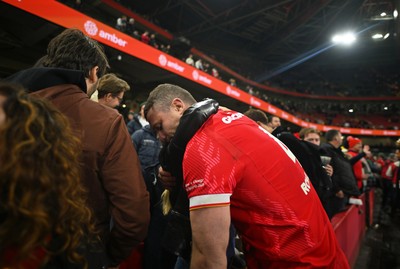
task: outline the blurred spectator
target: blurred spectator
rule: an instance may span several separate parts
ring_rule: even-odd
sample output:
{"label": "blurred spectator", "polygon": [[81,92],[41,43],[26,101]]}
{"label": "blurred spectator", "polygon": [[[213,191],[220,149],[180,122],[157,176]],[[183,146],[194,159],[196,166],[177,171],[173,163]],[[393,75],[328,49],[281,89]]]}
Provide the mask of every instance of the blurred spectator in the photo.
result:
{"label": "blurred spectator", "polygon": [[385,159],[386,161],[385,154],[383,152],[379,152],[376,158],[375,164],[376,162],[378,169],[379,167],[379,172],[381,172],[383,167],[385,164]]}
{"label": "blurred spectator", "polygon": [[161,149],[161,143],[157,138],[154,132],[149,125],[146,125],[133,133],[131,137],[138,155],[141,164],[143,176],[150,196],[150,209],[151,215],[149,228],[147,236],[144,242],[143,269],[173,269],[176,262],[176,255],[173,254],[167,251],[160,242],[164,235],[167,223],[167,217],[163,215],[161,198],[164,188],[157,178],[157,174],[159,166],[159,153]]}
{"label": "blurred spectator", "polygon": [[126,33],[133,36],[135,29],[135,22],[134,18],[130,18],[127,24],[126,25]]}
{"label": "blurred spectator", "polygon": [[[141,165],[143,171],[151,167],[155,167],[159,162],[158,158],[161,147],[161,143],[156,137],[153,130],[150,128],[149,123],[143,127],[132,134],[131,138],[137,152]],[[149,190],[149,183],[146,183]]]}
{"label": "blurred spectator", "polygon": [[332,182],[334,195],[331,200],[332,213],[333,215],[341,211],[345,210],[350,196],[356,196],[360,195],[353,172],[352,165],[342,152],[341,147],[343,141],[341,133],[337,130],[332,129],[327,132],[325,136],[327,143],[322,144],[321,147],[324,156],[328,156],[332,158],[330,163],[333,168]]}
{"label": "blurred spectator", "polygon": [[244,111],[244,115],[248,117],[254,121],[261,127],[270,133],[272,133],[273,129],[268,125],[268,118],[266,114],[262,111],[258,109],[255,109],[251,108],[245,112]]}
{"label": "blurred spectator", "polygon": [[159,47],[156,40],[156,36],[153,32],[150,36],[149,45],[153,46],[154,48],[158,49]]}
{"label": "blurred spectator", "polygon": [[136,30],[134,30],[132,36],[136,39],[141,40],[141,37],[138,31]]}
{"label": "blurred spectator", "polygon": [[271,119],[269,123],[268,124],[273,130],[276,129],[276,128],[281,126],[281,122],[279,117],[277,116],[273,116],[275,115],[271,116]]}
{"label": "blurred spectator", "polygon": [[[315,188],[327,214],[330,220],[333,216],[333,212],[330,201],[332,200],[333,192],[332,188],[333,186],[331,177],[333,174],[333,168],[330,164],[331,160],[331,157],[322,155],[323,154],[320,150],[320,134],[316,129],[312,128],[304,128],[300,130],[299,135],[300,139],[305,140],[305,149],[302,154],[308,161],[303,161],[303,164],[299,158],[299,160],[313,184],[314,188]],[[297,156],[295,152],[296,158]]]}
{"label": "blurred spectator", "polygon": [[212,76],[216,77],[214,78],[219,78],[219,74],[217,69],[214,67],[213,67],[211,71],[212,71]]}
{"label": "blurred spectator", "polygon": [[204,61],[202,64],[203,66],[203,71],[205,72],[209,72],[210,64],[209,63]]}
{"label": "blurred spectator", "polygon": [[[357,181],[358,188],[363,191],[366,186],[367,186],[367,180],[371,174],[371,171],[369,166],[367,162],[364,157],[367,156],[367,153],[364,153],[361,158],[353,163],[353,172]],[[348,136],[347,139],[348,147],[348,151],[347,153],[351,158],[356,156],[360,154],[363,147],[362,142],[359,138],[351,136]],[[364,145],[364,151],[362,152],[369,152],[369,155],[371,155],[368,145]]]}
{"label": "blurred spectator", "polygon": [[393,198],[394,189],[393,184],[393,180],[395,175],[394,171],[396,170],[395,163],[398,159],[395,153],[390,153],[384,164],[381,171],[382,181],[382,188],[383,192],[381,208],[383,210],[387,213],[390,209]]}
{"label": "blurred spectator", "polygon": [[80,0],[74,0],[73,5],[72,7],[77,10],[80,10],[82,6],[82,1]]}
{"label": "blurred spectator", "polygon": [[140,104],[139,109],[139,113],[137,113],[134,115],[132,120],[128,122],[127,126],[129,134],[132,135],[135,131],[139,130],[143,127],[149,124],[145,118],[144,116],[144,112],[145,102],[144,102]]}
{"label": "blurred spectator", "polygon": [[171,47],[168,43],[168,45],[161,44],[160,46],[160,50],[164,52],[165,53],[169,54]]}
{"label": "blurred spectator", "polygon": [[199,59],[195,62],[195,67],[200,70],[204,71],[204,70],[203,66],[202,61],[203,60]]}
{"label": "blurred spectator", "polygon": [[117,19],[117,22],[115,28],[123,32],[127,31],[126,30],[127,22],[127,17],[124,15],[122,16]]}
{"label": "blurred spectator", "polygon": [[149,44],[150,40],[149,33],[150,32],[146,31],[141,35],[141,41],[147,44]]}
{"label": "blurred spectator", "polygon": [[246,90],[250,95],[254,95],[254,90],[252,86],[248,85],[246,86]]}
{"label": "blurred spectator", "polygon": [[186,61],[185,59],[186,64],[193,66],[194,66],[194,61],[193,56],[191,53],[186,59]]}

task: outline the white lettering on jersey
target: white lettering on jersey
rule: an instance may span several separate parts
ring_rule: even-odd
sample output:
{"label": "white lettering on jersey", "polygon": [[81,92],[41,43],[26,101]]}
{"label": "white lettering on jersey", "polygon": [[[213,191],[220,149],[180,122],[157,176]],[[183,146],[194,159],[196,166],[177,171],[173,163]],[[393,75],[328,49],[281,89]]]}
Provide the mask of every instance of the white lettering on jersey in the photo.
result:
{"label": "white lettering on jersey", "polygon": [[205,186],[204,185],[204,179],[199,179],[195,180],[192,180],[194,181],[185,184],[185,188],[187,192],[191,191],[191,190],[201,187]]}
{"label": "white lettering on jersey", "polygon": [[305,177],[304,181],[301,185],[300,184],[301,188],[305,194],[306,195],[308,195],[309,191],[310,193],[311,186],[310,181],[307,175],[305,175]]}
{"label": "white lettering on jersey", "polygon": [[229,116],[223,117],[222,120],[225,124],[229,124],[233,121],[241,118],[242,116],[243,118],[243,114],[239,113],[235,113]]}
{"label": "white lettering on jersey", "polygon": [[260,126],[259,125],[259,129],[263,131],[263,132],[271,137],[284,151],[288,156],[294,163],[296,162],[296,158],[295,156],[285,144],[278,139],[263,128]]}

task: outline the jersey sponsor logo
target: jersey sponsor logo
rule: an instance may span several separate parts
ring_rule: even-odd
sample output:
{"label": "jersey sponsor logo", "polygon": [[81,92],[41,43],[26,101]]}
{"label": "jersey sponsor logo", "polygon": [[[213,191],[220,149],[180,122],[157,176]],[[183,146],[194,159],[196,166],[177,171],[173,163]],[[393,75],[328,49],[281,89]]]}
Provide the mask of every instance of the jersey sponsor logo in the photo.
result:
{"label": "jersey sponsor logo", "polygon": [[243,114],[241,113],[234,113],[234,114],[222,118],[222,122],[226,123],[224,124],[229,124],[233,121],[239,119],[243,117]]}
{"label": "jersey sponsor logo", "polygon": [[305,194],[306,195],[308,195],[309,191],[310,193],[311,188],[311,184],[309,179],[307,175],[305,175],[305,178],[303,184],[302,182],[300,186],[301,188]]}

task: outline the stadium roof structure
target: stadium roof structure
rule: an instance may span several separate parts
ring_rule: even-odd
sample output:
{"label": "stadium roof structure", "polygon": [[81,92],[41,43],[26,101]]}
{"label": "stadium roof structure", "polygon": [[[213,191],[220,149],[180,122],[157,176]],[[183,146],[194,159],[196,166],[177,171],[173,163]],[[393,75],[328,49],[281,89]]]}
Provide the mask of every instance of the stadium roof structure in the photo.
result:
{"label": "stadium roof structure", "polygon": [[[292,0],[276,1],[254,0],[233,0],[225,1],[205,0],[187,1],[179,0],[175,1],[153,0],[144,1],[132,0],[120,0],[120,3],[129,7],[134,11],[145,16],[151,21],[166,29],[176,37],[184,37],[190,41],[192,45],[241,74],[259,82],[285,78],[289,76],[300,79],[306,77],[329,81],[336,78],[333,74],[342,70],[372,68],[382,74],[399,67],[400,59],[400,43],[398,39],[399,21],[392,15],[400,1],[354,0],[350,1],[338,0]],[[358,41],[351,47],[332,46],[331,40],[332,35],[342,31],[354,31]],[[383,36],[377,40],[371,37],[379,32]]]}

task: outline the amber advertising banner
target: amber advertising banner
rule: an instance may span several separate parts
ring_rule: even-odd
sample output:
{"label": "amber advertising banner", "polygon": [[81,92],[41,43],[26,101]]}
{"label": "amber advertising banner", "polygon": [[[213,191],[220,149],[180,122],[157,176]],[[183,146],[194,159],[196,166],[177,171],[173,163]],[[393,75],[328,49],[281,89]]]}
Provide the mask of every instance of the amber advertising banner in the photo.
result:
{"label": "amber advertising banner", "polygon": [[238,88],[231,86],[227,83],[220,80],[148,45],[137,40],[132,37],[81,13],[59,2],[52,0],[4,0],[2,1],[46,20],[50,22],[66,28],[76,28],[81,30],[86,34],[96,40],[108,46],[112,47],[125,53],[197,83],[218,92],[262,110],[302,127],[312,127],[325,132],[330,129],[338,129],[342,133],[346,135],[379,136],[400,136],[400,131],[392,130],[380,130],[349,128],[343,128],[335,126],[329,126],[311,123],[302,120],[289,113],[278,108]]}

